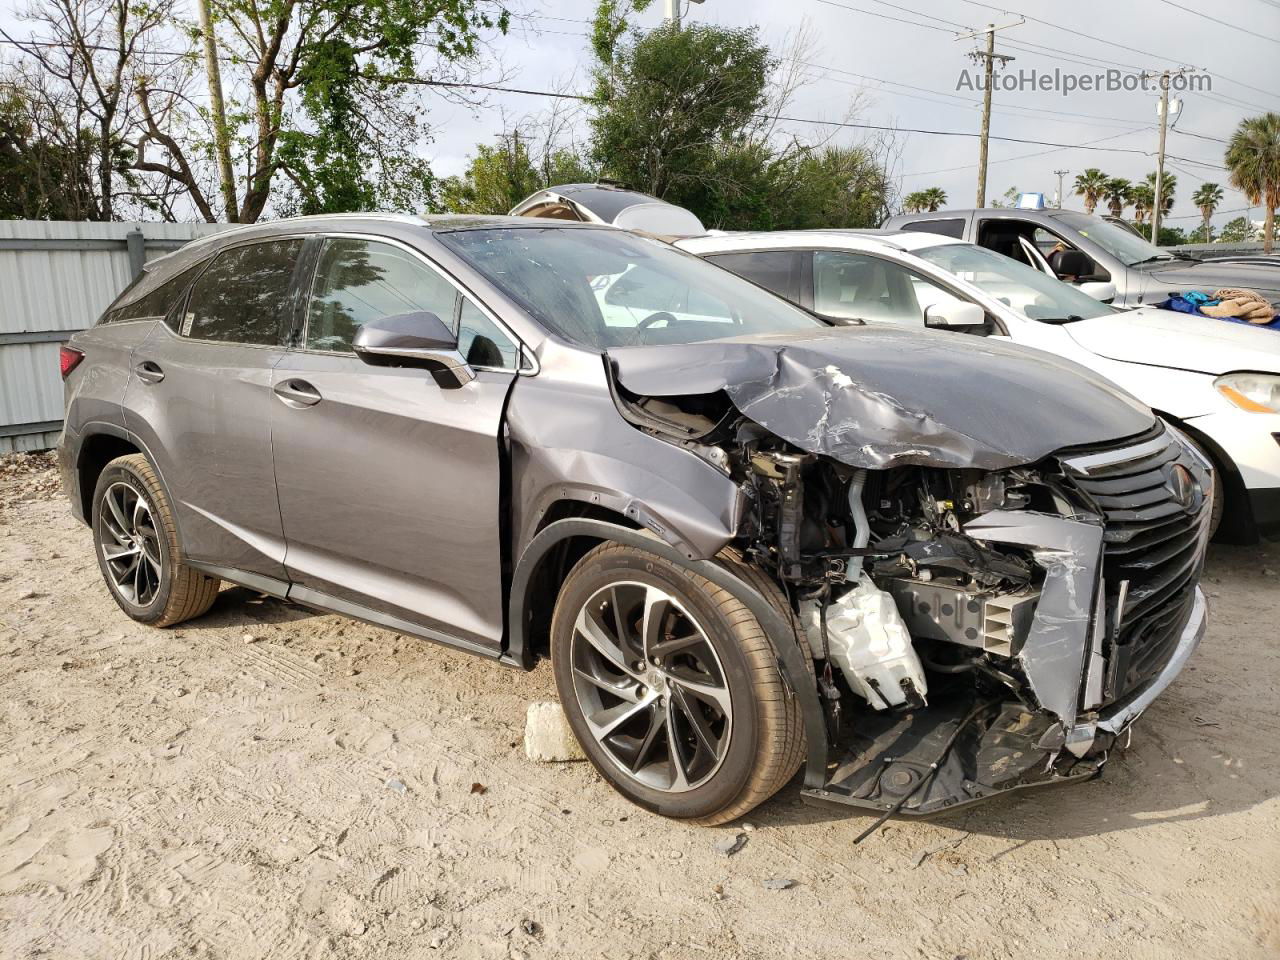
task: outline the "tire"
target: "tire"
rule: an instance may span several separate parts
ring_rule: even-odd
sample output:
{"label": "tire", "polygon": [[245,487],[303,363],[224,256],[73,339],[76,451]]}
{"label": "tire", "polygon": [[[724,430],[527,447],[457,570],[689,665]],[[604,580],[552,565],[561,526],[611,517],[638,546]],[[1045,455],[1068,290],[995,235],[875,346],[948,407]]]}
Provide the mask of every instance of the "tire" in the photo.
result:
{"label": "tire", "polygon": [[91,523],[99,568],[115,601],[128,616],[139,622],[158,627],[170,626],[203,614],[213,605],[221,582],[183,563],[171,505],[150,463],[139,453],[111,460],[99,476],[93,496]]}
{"label": "tire", "polygon": [[[588,552],[569,574],[558,597],[551,627],[551,658],[558,691],[567,718],[586,755],[603,778],[628,799],[651,812],[705,826],[735,820],[773,795],[792,777],[804,756],[804,731],[798,703],[782,678],[772,643],[751,611],[732,593],[689,570],[639,548],[607,542]],[[766,580],[767,597],[791,616],[776,587]],[[646,608],[655,627],[646,642],[640,637]],[[729,554],[720,561],[741,575],[742,560]]]}

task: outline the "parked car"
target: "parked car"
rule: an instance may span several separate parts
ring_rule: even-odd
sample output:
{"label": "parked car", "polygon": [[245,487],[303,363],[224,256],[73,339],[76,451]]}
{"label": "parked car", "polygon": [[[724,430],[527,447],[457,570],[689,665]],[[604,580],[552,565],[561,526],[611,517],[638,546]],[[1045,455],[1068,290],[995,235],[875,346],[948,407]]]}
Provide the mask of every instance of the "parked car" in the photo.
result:
{"label": "parked car", "polygon": [[[991,249],[1050,275],[1077,284],[1111,284],[1114,304],[1133,307],[1162,301],[1173,295],[1194,290],[1209,292],[1225,288],[1252,289],[1274,302],[1280,300],[1280,265],[1202,261],[1157,247],[1131,230],[1099,217],[1069,210],[973,209],[892,216],[882,225],[884,229],[928,232],[963,240]],[[1091,292],[1100,299],[1109,299],[1095,287]]]}
{"label": "parked car", "polygon": [[993,251],[932,233],[897,231],[823,231],[713,236],[680,241],[679,245],[825,316],[922,329],[933,326],[980,337],[983,350],[994,339],[1007,339],[1080,363],[1126,389],[1183,430],[1218,469],[1211,527],[1226,541],[1249,542],[1280,532],[1280,342],[1275,331],[1150,307],[1116,310],[1079,290]]}
{"label": "parked car", "polygon": [[566,184],[537,191],[518,204],[509,213],[514,216],[603,224],[668,238],[702,235],[706,231],[700,220],[687,209],[608,181],[594,183]]}
{"label": "parked car", "polygon": [[[89,524],[106,587],[128,617],[162,627],[204,614],[224,581],[527,668],[547,653],[569,724],[602,777],[644,809],[709,825],[740,816],[781,788],[803,762],[806,799],[890,813],[937,813],[1021,787],[1093,777],[1133,722],[1183,668],[1206,628],[1200,577],[1213,479],[1207,461],[1141,403],[1074,363],[1006,343],[959,351],[948,334],[878,325],[841,329],[736,276],[662,243],[608,227],[510,218],[334,216],[244,226],[192,244],[157,262],[62,353],[68,410],[58,455],[74,513]],[[621,287],[629,301],[606,317],[600,303]]]}

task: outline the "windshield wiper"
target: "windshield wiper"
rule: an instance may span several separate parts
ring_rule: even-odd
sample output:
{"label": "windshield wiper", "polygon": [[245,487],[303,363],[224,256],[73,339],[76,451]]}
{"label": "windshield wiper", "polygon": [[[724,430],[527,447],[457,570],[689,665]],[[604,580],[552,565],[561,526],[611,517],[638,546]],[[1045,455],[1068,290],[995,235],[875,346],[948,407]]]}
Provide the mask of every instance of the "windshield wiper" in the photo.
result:
{"label": "windshield wiper", "polygon": [[1057,325],[1061,325],[1069,323],[1082,321],[1087,318],[1082,316],[1073,314],[1064,317],[1042,318],[1037,318],[1038,322]]}
{"label": "windshield wiper", "polygon": [[1133,267],[1146,264],[1148,263],[1176,259],[1173,255],[1167,254],[1157,254],[1129,264],[1130,267]]}

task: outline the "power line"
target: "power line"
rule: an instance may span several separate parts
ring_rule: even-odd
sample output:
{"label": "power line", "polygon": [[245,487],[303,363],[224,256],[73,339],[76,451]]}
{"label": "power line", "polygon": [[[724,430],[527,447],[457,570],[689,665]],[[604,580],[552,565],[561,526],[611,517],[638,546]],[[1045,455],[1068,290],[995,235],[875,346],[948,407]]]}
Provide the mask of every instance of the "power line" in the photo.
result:
{"label": "power line", "polygon": [[1192,132],[1188,130],[1181,129],[1174,127],[1173,132],[1186,136],[1188,136],[1203,140],[1210,141],[1226,145],[1229,141],[1220,138],[1208,136]]}
{"label": "power line", "polygon": [[1280,45],[1280,41],[1261,33],[1208,15],[1169,0],[1162,0],[1165,4],[1192,14],[1201,18],[1270,42]]}
{"label": "power line", "polygon": [[[1108,40],[1104,37],[1087,34],[1062,25],[1026,14],[1016,9],[994,5],[976,0],[962,0],[962,2],[987,9],[1024,16],[1027,20],[1080,37],[1094,43],[1100,43],[1145,56],[1161,62],[1181,62],[1180,58],[1163,56],[1149,51]],[[1280,99],[1280,94],[1273,91],[1255,87],[1230,77],[1220,72],[1207,71],[1223,80]],[[1086,54],[1078,54],[1072,51],[1059,51],[1076,56],[1089,56]],[[1131,65],[1125,64],[1131,68],[1136,69]]]}
{"label": "power line", "polygon": [[[863,8],[856,7],[830,0],[816,0],[818,3],[888,20],[949,34],[953,34],[955,30],[945,27],[935,26],[931,24],[903,19]],[[905,12],[914,12],[901,7],[897,7]],[[889,6],[895,5],[885,4]]]}
{"label": "power line", "polygon": [[[1075,145],[1069,149],[1090,149],[1095,144],[1105,142],[1152,129],[1147,125],[1117,134]],[[927,171],[920,171],[902,174],[903,178],[932,175],[976,168],[977,164],[972,164]],[[1010,162],[1044,156],[1059,152],[1062,148],[1047,150],[989,161],[992,164]]]}

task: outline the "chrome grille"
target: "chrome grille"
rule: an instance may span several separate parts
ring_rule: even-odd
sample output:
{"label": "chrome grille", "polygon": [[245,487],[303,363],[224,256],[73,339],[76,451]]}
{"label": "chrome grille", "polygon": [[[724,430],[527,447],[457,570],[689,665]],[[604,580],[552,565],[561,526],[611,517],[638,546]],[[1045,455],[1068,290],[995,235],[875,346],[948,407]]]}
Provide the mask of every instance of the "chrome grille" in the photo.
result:
{"label": "chrome grille", "polygon": [[[1189,615],[1203,559],[1204,536],[1208,515],[1208,471],[1170,430],[1161,428],[1146,438],[1122,447],[1063,455],[1062,464],[1075,485],[1095,503],[1105,517],[1103,572],[1107,622],[1107,666],[1103,694],[1107,702],[1122,698],[1154,676],[1166,664]],[[1176,499],[1170,483],[1170,469],[1179,462],[1204,483],[1206,496],[1194,513]]]}

